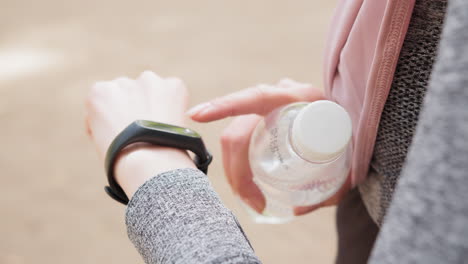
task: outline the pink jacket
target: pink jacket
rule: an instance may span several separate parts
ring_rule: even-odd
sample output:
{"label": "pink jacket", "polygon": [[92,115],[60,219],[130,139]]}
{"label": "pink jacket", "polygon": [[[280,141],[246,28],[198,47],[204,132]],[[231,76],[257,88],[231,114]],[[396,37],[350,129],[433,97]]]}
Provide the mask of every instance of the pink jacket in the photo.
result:
{"label": "pink jacket", "polygon": [[338,103],[348,110],[353,121],[353,136],[354,152],[351,173],[351,180],[353,186],[363,181],[367,174],[372,155],[381,113],[390,89],[397,62],[410,20],[415,0],[340,0],[332,22],[325,52],[324,67],[324,80],[326,97]]}

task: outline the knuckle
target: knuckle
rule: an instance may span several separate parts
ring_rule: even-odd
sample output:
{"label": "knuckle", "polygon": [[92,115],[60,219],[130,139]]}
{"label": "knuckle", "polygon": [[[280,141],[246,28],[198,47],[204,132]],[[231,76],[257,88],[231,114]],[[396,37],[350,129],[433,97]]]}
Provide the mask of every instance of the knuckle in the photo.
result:
{"label": "knuckle", "polygon": [[255,97],[262,99],[264,99],[266,96],[266,89],[267,89],[265,85],[259,85],[255,86],[252,90],[253,94],[254,92]]}
{"label": "knuckle", "polygon": [[253,88],[254,95],[255,93],[257,97],[263,99],[267,98],[269,94],[271,91],[272,87],[268,85],[262,84],[257,86]]}
{"label": "knuckle", "polygon": [[220,140],[224,150],[228,150],[229,146],[230,148],[230,143],[232,139],[232,134],[225,131],[221,136]]}
{"label": "knuckle", "polygon": [[116,83],[121,86],[129,86],[133,84],[133,81],[129,78],[125,76],[117,78],[113,81]]}
{"label": "knuckle", "polygon": [[161,78],[153,72],[151,71],[144,71],[139,77],[137,80],[137,81],[147,88],[152,88],[156,86],[160,86],[161,84]]}
{"label": "knuckle", "polygon": [[288,78],[283,78],[279,80],[278,84],[281,86],[285,85],[283,86],[285,86],[289,85],[293,83],[295,83],[292,79]]}
{"label": "knuckle", "polygon": [[159,76],[152,71],[148,70],[146,70],[142,72],[139,77],[140,79],[143,78],[151,78],[156,79],[154,78],[159,78]]}
{"label": "knuckle", "polygon": [[272,93],[272,87],[267,85],[259,85],[253,88],[254,97],[256,97],[258,102],[259,102],[258,109],[258,113],[262,114],[266,112],[266,101],[267,103],[270,98],[270,94]]}
{"label": "knuckle", "polygon": [[254,89],[258,91],[265,92],[271,87],[271,85],[265,84],[260,84],[254,87]]}
{"label": "knuckle", "polygon": [[243,136],[237,135],[233,135],[231,138],[230,142],[231,146],[231,148],[237,148],[241,146],[245,143],[245,138]]}
{"label": "knuckle", "polygon": [[138,78],[139,80],[143,80],[149,82],[155,82],[161,79],[157,74],[151,71],[143,71]]}

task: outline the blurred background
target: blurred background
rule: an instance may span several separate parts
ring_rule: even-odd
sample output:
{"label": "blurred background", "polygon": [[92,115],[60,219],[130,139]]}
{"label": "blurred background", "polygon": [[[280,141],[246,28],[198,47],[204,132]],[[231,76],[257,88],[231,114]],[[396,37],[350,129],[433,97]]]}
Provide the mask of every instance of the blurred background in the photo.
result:
{"label": "blurred background", "polygon": [[[124,222],[124,207],[104,195],[105,177],[103,167],[84,131],[84,99],[90,86],[94,81],[112,79],[119,76],[135,77],[144,70],[151,70],[163,76],[177,76],[185,80],[191,92],[191,105],[260,83],[275,83],[283,77],[321,85],[321,65],[324,40],[335,1],[272,1],[206,0],[192,1],[172,0],[134,1],[86,0],[74,1],[52,0],[0,0],[0,166],[1,170],[0,195],[0,264],[25,263],[139,263],[143,262],[127,238]],[[236,201],[224,177],[221,163],[219,135],[229,120],[203,125],[192,123],[192,127],[201,132],[215,157],[209,176],[226,205],[238,216],[258,255],[264,263],[332,263],[336,252],[336,237],[334,223],[334,209],[323,209],[285,225],[270,226],[254,224]]]}

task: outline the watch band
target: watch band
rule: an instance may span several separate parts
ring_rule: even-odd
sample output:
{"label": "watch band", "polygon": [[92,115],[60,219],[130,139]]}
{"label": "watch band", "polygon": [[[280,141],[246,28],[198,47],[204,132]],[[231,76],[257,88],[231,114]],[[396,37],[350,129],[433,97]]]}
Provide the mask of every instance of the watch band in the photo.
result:
{"label": "watch band", "polygon": [[212,156],[205,147],[200,135],[191,129],[143,120],[137,120],[131,124],[126,128],[114,139],[109,148],[106,155],[105,166],[109,186],[105,186],[106,193],[115,200],[126,205],[129,201],[128,197],[120,186],[116,181],[114,175],[114,165],[121,150],[131,144],[140,142],[153,144],[167,147],[171,147],[185,150],[189,150],[195,154],[194,162],[198,169],[206,174],[209,166],[212,160]]}

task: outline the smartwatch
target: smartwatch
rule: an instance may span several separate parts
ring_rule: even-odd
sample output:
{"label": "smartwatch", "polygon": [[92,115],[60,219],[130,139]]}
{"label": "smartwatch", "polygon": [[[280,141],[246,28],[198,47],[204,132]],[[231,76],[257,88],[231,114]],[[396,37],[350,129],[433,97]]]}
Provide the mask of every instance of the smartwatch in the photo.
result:
{"label": "smartwatch", "polygon": [[126,205],[129,201],[128,197],[120,186],[116,181],[114,177],[114,169],[116,160],[120,152],[127,146],[134,143],[148,143],[167,147],[171,147],[190,151],[195,154],[194,162],[198,169],[206,174],[208,167],[212,160],[212,156],[206,148],[200,135],[192,129],[144,120],[137,120],[132,123],[119,134],[112,142],[106,154],[105,165],[106,172],[109,185],[105,187],[106,193],[115,200]]}

